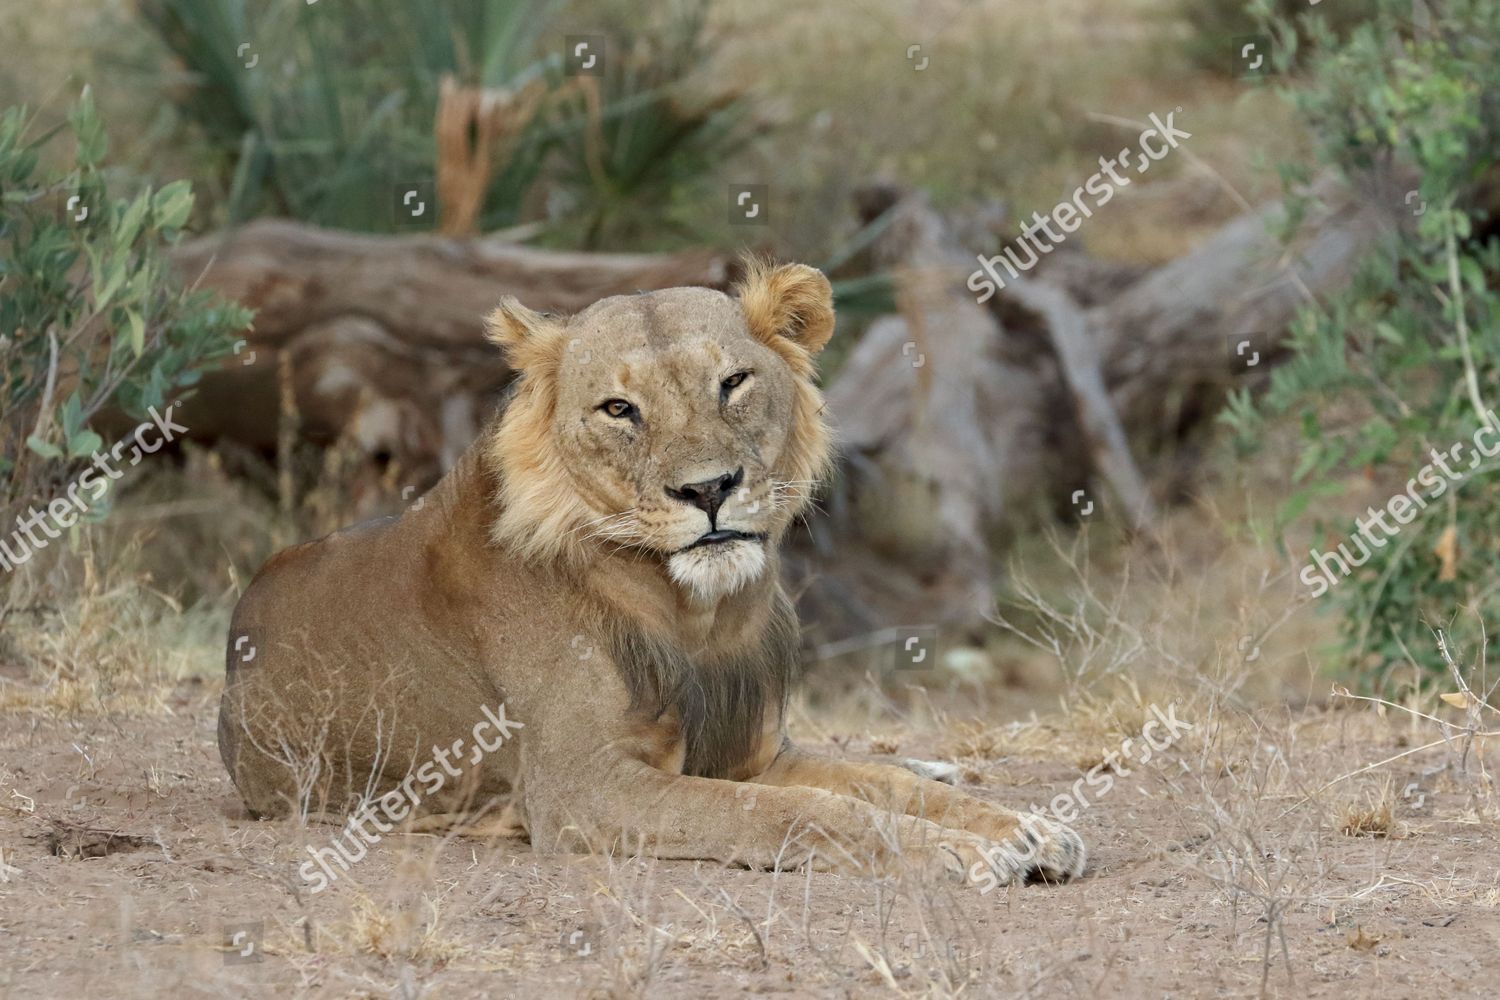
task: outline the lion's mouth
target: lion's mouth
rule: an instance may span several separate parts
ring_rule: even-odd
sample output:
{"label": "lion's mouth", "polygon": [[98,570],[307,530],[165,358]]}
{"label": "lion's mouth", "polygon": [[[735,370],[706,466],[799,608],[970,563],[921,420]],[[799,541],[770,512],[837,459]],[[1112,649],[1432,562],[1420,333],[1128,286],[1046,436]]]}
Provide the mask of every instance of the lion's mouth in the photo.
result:
{"label": "lion's mouth", "polygon": [[767,535],[756,533],[748,533],[730,529],[716,529],[703,535],[680,551],[684,552],[703,547],[741,540],[764,542]]}

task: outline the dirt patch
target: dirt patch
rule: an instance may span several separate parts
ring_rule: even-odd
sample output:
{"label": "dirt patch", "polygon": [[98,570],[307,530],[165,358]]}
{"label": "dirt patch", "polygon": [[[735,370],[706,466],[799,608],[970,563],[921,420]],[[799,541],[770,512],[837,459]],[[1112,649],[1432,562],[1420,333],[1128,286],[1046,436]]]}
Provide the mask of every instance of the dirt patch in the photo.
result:
{"label": "dirt patch", "polygon": [[[1399,725],[1364,714],[1318,712],[1186,742],[1148,765],[1129,768],[1074,823],[1093,851],[1087,877],[1071,884],[1015,887],[984,895],[963,886],[794,872],[753,872],[697,863],[534,854],[525,843],[390,835],[327,891],[310,895],[296,872],[308,846],[326,845],[335,827],[255,822],[246,816],[216,757],[213,698],[199,691],[168,718],[53,720],[7,716],[0,741],[0,937],[7,941],[0,995],[21,997],[696,996],[746,992],[795,996],[1257,995],[1288,996],[1491,996],[1500,961],[1500,847],[1491,800],[1438,749],[1400,759],[1366,787],[1353,779],[1310,798],[1327,780],[1416,746]],[[1044,804],[1080,778],[1076,748],[962,760],[975,793],[1012,805]],[[827,750],[876,757],[872,747],[937,756],[944,734],[905,731],[894,737],[839,737]],[[1340,826],[1389,806],[1390,820],[1346,836]]]}
{"label": "dirt patch", "polygon": [[151,840],[119,831],[104,830],[74,825],[54,820],[51,828],[41,837],[49,853],[56,857],[81,859],[106,857],[112,854],[141,850],[151,845]]}

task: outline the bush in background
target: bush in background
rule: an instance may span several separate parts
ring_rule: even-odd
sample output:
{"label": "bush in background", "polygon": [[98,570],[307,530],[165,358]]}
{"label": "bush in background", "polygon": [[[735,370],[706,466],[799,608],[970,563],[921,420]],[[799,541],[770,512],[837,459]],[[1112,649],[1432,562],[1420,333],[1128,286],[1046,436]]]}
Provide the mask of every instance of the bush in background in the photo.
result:
{"label": "bush in background", "polygon": [[[76,153],[69,168],[54,172],[41,168],[43,146],[62,132],[29,138],[30,117],[23,108],[0,112],[0,529],[7,533],[26,508],[44,502],[106,442],[92,424],[112,410],[138,421],[153,407],[161,410],[194,384],[203,368],[232,352],[235,334],[249,325],[250,312],[204,293],[179,289],[168,272],[165,251],[192,214],[193,194],[185,181],[125,196],[110,193],[105,167],[106,135],[87,89],[68,118]],[[107,493],[90,510],[96,516],[107,508]]]}
{"label": "bush in background", "polygon": [[702,97],[703,87],[688,77],[708,59],[703,27],[710,0],[678,0],[644,16],[639,9],[588,9],[588,23],[608,36],[604,75],[569,78],[563,61],[561,15],[572,7],[558,0],[437,0],[417,6],[405,0],[351,0],[311,6],[256,0],[141,0],[140,15],[188,73],[188,85],[168,88],[168,96],[201,131],[219,159],[230,224],[260,215],[283,215],[330,227],[385,232],[396,227],[395,190],[435,177],[438,154],[433,131],[443,78],[452,77],[459,86],[514,93],[537,86],[547,95],[508,143],[492,175],[478,220],[485,231],[540,217],[557,224],[572,245],[641,247],[641,235],[682,239],[682,223],[667,221],[750,135],[740,96],[726,92]]}
{"label": "bush in background", "polygon": [[706,30],[709,0],[681,0],[655,19],[642,20],[637,5],[618,4],[596,14],[613,45],[597,90],[573,91],[563,109],[550,180],[555,192],[549,206],[557,224],[553,241],[592,249],[714,242],[707,234],[722,224],[728,208],[724,184],[741,179],[724,171],[763,129],[740,91],[710,85],[701,78],[712,59],[713,43]]}
{"label": "bush in background", "polygon": [[1236,40],[1263,32],[1270,17],[1285,25],[1297,20],[1318,21],[1335,37],[1344,37],[1352,27],[1373,15],[1373,0],[1333,0],[1326,4],[1310,5],[1307,0],[1179,0],[1178,13],[1189,29],[1183,45],[1186,56],[1201,68],[1228,76],[1237,76],[1241,70],[1233,49]]}
{"label": "bush in background", "polygon": [[[1413,22],[1411,0],[1379,0],[1374,15],[1341,40],[1317,23],[1294,24],[1263,3],[1284,70],[1298,50],[1311,47],[1308,85],[1287,94],[1320,139],[1323,165],[1358,183],[1377,177],[1413,177],[1402,207],[1415,217],[1392,252],[1373,253],[1352,288],[1322,306],[1304,309],[1293,328],[1294,359],[1274,371],[1261,411],[1299,416],[1304,442],[1294,475],[1299,487],[1280,514],[1286,524],[1361,470],[1382,472],[1403,484],[1433,460],[1431,452],[1470,443],[1490,407],[1500,407],[1500,249],[1493,216],[1500,175],[1500,6],[1488,0],[1435,2],[1425,23]],[[1480,620],[1500,621],[1500,484],[1492,460],[1467,473],[1326,597],[1341,609],[1347,651],[1357,665],[1383,673],[1412,659],[1432,671],[1444,671],[1429,630],[1457,624],[1477,652]],[[1330,399],[1355,399],[1363,420],[1344,426],[1328,416]],[[1227,418],[1246,432],[1257,423],[1244,394],[1235,399]],[[1351,535],[1350,524],[1318,524],[1331,547]],[[1287,169],[1294,185],[1310,179],[1310,169]]]}
{"label": "bush in background", "polygon": [[[434,168],[433,124],[442,76],[451,74],[464,84],[494,88],[516,88],[543,74],[543,64],[532,57],[536,42],[557,5],[556,0],[438,0],[418,6],[401,0],[350,0],[314,6],[254,0],[142,0],[139,13],[188,73],[189,84],[169,90],[169,96],[218,153],[229,179],[228,221],[237,222],[260,214],[277,214],[342,228],[382,231],[393,227],[392,192],[397,185],[432,177]],[[540,156],[531,135],[518,146],[494,194],[491,216],[502,224],[514,220]]]}

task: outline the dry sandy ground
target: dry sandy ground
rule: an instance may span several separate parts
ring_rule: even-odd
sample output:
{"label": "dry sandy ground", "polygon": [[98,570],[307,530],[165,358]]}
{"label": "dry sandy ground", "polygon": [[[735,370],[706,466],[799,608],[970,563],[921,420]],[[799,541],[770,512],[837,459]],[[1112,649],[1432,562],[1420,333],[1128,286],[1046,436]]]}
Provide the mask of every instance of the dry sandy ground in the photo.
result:
{"label": "dry sandy ground", "polygon": [[[168,701],[172,714],[131,718],[0,715],[0,997],[699,997],[749,993],[797,996],[1114,996],[1493,997],[1500,986],[1500,855],[1494,796],[1476,761],[1439,746],[1320,791],[1324,782],[1430,740],[1403,722],[1359,710],[1324,710],[1231,726],[1199,717],[1195,732],[1150,764],[1133,767],[1075,823],[1093,850],[1087,877],[1068,885],[1026,885],[983,895],[963,886],[792,872],[763,873],[693,863],[534,854],[525,844],[391,835],[330,890],[309,896],[295,873],[301,850],[334,834],[334,827],[254,822],[245,816],[217,758],[213,684],[181,684]],[[1019,806],[1067,789],[1091,760],[1062,730],[1034,723],[966,733],[902,733],[900,754],[961,755],[976,793]],[[878,757],[898,740],[840,739],[846,753]],[[1347,825],[1372,827],[1376,836],[1346,834]]]}

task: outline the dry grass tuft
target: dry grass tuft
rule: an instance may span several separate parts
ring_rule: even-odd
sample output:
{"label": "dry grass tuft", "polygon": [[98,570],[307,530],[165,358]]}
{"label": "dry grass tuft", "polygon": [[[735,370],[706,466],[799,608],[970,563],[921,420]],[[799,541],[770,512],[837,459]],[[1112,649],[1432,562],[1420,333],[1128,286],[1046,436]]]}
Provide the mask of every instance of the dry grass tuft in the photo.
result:
{"label": "dry grass tuft", "polygon": [[38,604],[14,610],[6,624],[0,661],[20,676],[20,682],[0,675],[0,711],[69,718],[117,713],[131,715],[170,712],[170,693],[183,681],[217,683],[222,672],[223,637],[227,624],[227,609],[210,605],[187,607],[143,580],[99,568],[91,554],[83,555],[81,577],[76,586],[59,589],[66,595],[55,604]]}
{"label": "dry grass tuft", "polygon": [[1387,782],[1379,792],[1369,795],[1364,799],[1345,802],[1340,811],[1339,829],[1345,836],[1382,838],[1397,837],[1399,830],[1395,815],[1395,800],[1393,787]]}
{"label": "dry grass tuft", "polygon": [[396,906],[385,905],[361,893],[356,899],[347,917],[325,932],[330,942],[320,935],[320,952],[332,943],[332,950],[372,955],[388,961],[417,962],[440,965],[459,959],[471,950],[461,942],[448,935],[441,924],[438,902],[424,893],[415,904]]}
{"label": "dry grass tuft", "polygon": [[1354,931],[1347,935],[1348,946],[1356,951],[1369,952],[1374,951],[1383,939],[1379,936],[1366,933],[1362,927],[1356,927]]}

